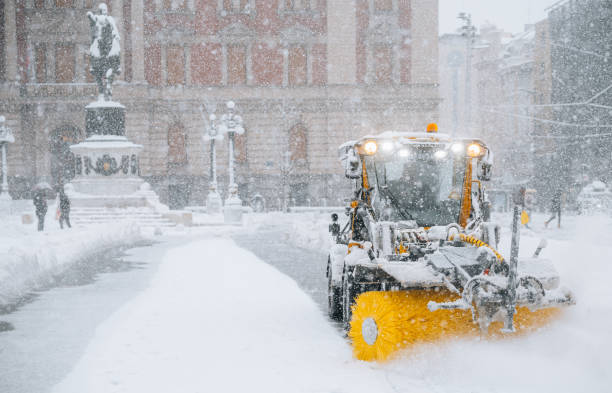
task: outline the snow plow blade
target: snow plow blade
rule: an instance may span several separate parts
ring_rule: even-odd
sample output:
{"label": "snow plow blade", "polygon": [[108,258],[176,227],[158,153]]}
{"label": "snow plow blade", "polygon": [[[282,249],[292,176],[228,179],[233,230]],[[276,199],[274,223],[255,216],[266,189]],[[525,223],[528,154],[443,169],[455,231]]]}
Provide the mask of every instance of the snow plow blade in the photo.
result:
{"label": "snow plow blade", "polygon": [[[488,327],[488,332],[482,332],[478,325],[474,320],[471,310],[458,308],[440,310],[433,313],[428,307],[428,302],[445,303],[460,300],[459,296],[445,289],[416,289],[414,290],[388,291],[373,291],[360,294],[352,308],[352,317],[348,334],[352,342],[354,355],[358,359],[368,361],[382,361],[389,360],[400,351],[420,344],[433,343],[459,338],[483,336],[487,338],[501,338],[507,334],[502,333],[503,322],[492,322]],[[531,332],[547,324],[559,314],[560,309],[556,307],[542,308],[533,311],[523,306],[518,306],[514,315],[515,334]]]}

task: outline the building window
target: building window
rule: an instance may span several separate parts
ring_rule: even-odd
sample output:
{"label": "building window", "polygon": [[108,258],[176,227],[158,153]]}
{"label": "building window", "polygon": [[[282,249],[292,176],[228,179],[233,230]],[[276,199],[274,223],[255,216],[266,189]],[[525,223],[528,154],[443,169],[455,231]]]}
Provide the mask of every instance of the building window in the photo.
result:
{"label": "building window", "polygon": [[234,144],[235,156],[236,162],[243,164],[247,162],[247,132],[245,129],[245,133],[241,135],[235,134]]}
{"label": "building window", "polygon": [[243,13],[247,14],[251,13],[254,9],[254,0],[221,0],[220,6],[222,7],[221,11],[224,15],[228,14],[232,14]]}
{"label": "building window", "polygon": [[167,76],[167,85],[172,86],[176,86],[185,84],[185,59],[184,48],[179,46],[168,46],[166,54]]}
{"label": "building window", "polygon": [[411,69],[412,65],[411,58],[411,45],[404,44],[401,48],[399,54],[400,76],[399,74],[401,83],[406,84],[411,83]]}
{"label": "building window", "polygon": [[169,167],[173,167],[185,165],[187,163],[186,138],[184,127],[180,122],[175,122],[168,128],[168,152],[167,159]]}
{"label": "building window", "polygon": [[90,57],[88,52],[85,52],[81,54],[83,59],[83,64],[85,64],[85,80],[87,83],[91,83],[95,82],[95,79],[91,72],[90,67]]}
{"label": "building window", "polygon": [[262,86],[281,86],[283,83],[284,64],[285,58],[283,54],[284,50],[276,45],[269,46],[267,43],[259,43],[252,46],[252,69],[253,83]]}
{"label": "building window", "polygon": [[56,83],[70,83],[74,82],[75,74],[75,48],[73,44],[63,43],[55,45],[55,75]]}
{"label": "building window", "polygon": [[307,131],[305,126],[300,123],[291,128],[289,132],[289,150],[291,154],[290,158],[292,162],[300,164],[305,164],[307,161]]}
{"label": "building window", "polygon": [[373,82],[376,84],[390,84],[392,80],[392,52],[391,47],[382,45],[384,46],[379,46],[373,49],[374,71],[374,78]]}
{"label": "building window", "polygon": [[164,10],[169,11],[184,11],[188,9],[188,7],[187,0],[164,0],[163,2],[163,6]]}
{"label": "building window", "polygon": [[55,0],[55,6],[59,8],[73,8],[74,6],[74,0]]}
{"label": "building window", "polygon": [[246,64],[246,47],[241,45],[232,45],[227,47],[227,81],[229,85],[237,85],[246,84],[247,79]]}
{"label": "building window", "polygon": [[290,86],[301,86],[307,84],[307,52],[305,48],[301,47],[294,47],[289,49],[288,62],[288,71],[289,73],[288,78],[288,82]]}
{"label": "building window", "polygon": [[47,64],[46,53],[46,44],[42,43],[35,45],[35,79],[37,83],[43,83],[47,82],[46,75],[46,68]]}
{"label": "building window", "polygon": [[374,0],[374,8],[375,12],[385,12],[392,11],[393,9],[393,0]]}
{"label": "building window", "polygon": [[190,67],[191,83],[198,85],[219,85],[222,81],[222,49],[220,44],[212,43],[208,43],[206,44],[196,44],[191,46]]}
{"label": "building window", "polygon": [[149,84],[157,86],[161,85],[161,45],[155,44],[146,47],[145,54],[145,79]]}
{"label": "building window", "polygon": [[318,15],[320,12],[318,9],[319,5],[318,0],[280,0],[278,4],[278,11],[281,16],[287,15],[298,14],[304,15],[306,14],[310,16]]}
{"label": "building window", "polygon": [[313,12],[318,8],[317,0],[281,0],[279,3],[280,10],[286,12]]}
{"label": "building window", "polygon": [[35,0],[34,3],[34,7],[38,9],[43,9],[44,7],[45,0]]}

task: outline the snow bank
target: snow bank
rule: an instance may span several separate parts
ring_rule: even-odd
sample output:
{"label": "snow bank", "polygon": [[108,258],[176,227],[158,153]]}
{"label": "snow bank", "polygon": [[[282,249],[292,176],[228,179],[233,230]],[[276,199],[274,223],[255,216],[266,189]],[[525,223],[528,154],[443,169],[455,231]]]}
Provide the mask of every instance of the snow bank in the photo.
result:
{"label": "snow bank", "polygon": [[[323,250],[325,253],[329,249],[331,237],[328,230],[329,224],[331,224],[331,213],[324,213],[313,211],[311,212],[289,213],[274,212],[263,214],[251,214],[247,216],[247,227],[250,231],[252,225],[262,226],[267,225],[280,226],[287,229],[284,234],[282,241],[293,245],[297,247],[312,250]],[[336,212],[339,216],[339,222],[342,228],[347,220],[343,210],[340,209]]]}
{"label": "snow bank", "polygon": [[86,228],[82,227],[76,227],[66,231],[50,230],[43,232],[34,232],[33,226],[27,226],[6,222],[0,233],[0,307],[23,296],[28,292],[52,282],[54,276],[60,273],[72,264],[102,251],[132,244],[142,239],[139,228],[135,225],[126,223],[95,226]]}
{"label": "snow bank", "polygon": [[[329,224],[331,224],[331,214],[323,213],[316,213],[297,213],[291,214],[298,217],[292,217],[292,231],[287,235],[287,240],[299,247],[310,249],[327,251],[331,244],[331,237],[329,233]],[[342,212],[338,211],[339,217]]]}
{"label": "snow bank", "polygon": [[392,392],[383,374],[373,371],[377,366],[353,360],[350,348],[340,332],[329,323],[311,299],[299,289],[295,282],[227,239],[209,239],[171,250],[167,253],[150,288],[125,306],[99,327],[85,355],[64,381],[54,388],[54,392],[149,392],[285,392]]}

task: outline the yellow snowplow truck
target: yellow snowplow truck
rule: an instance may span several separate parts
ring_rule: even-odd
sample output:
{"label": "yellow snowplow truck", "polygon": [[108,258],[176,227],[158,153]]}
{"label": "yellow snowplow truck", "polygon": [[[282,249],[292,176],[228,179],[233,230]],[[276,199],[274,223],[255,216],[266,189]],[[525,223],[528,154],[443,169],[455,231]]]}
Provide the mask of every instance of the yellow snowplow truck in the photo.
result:
{"label": "yellow snowplow truck", "polygon": [[543,243],[531,258],[518,260],[519,212],[515,207],[510,260],[506,259],[497,251],[500,234],[499,226],[489,221],[489,205],[482,182],[491,179],[492,154],[484,142],[477,139],[455,139],[437,132],[437,127],[432,123],[424,133],[387,132],[345,143],[338,150],[347,177],[353,181],[353,195],[346,209],[348,219],[343,228],[334,213],[330,230],[336,242],[330,249],[327,268],[329,311],[330,318],[343,321],[357,358],[364,360],[385,360],[402,348],[449,338],[480,335],[497,337],[512,332],[525,332],[541,326],[556,316],[559,306],[574,304],[572,293],[559,285],[559,277],[552,263],[539,256]]}

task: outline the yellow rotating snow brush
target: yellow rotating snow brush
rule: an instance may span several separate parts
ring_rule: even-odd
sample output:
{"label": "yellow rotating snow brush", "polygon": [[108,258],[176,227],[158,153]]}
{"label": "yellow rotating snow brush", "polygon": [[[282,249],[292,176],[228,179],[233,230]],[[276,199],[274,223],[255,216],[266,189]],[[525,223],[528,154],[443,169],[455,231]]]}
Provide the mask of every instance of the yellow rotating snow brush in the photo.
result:
{"label": "yellow rotating snow brush", "polygon": [[[374,291],[361,294],[352,309],[352,318],[348,335],[352,341],[354,356],[358,359],[368,361],[383,361],[388,359],[399,350],[417,344],[434,342],[461,337],[477,336],[481,334],[477,324],[473,323],[471,311],[458,309],[431,312],[427,307],[428,301],[444,302],[456,300],[458,296],[445,289],[389,291]],[[557,314],[558,309],[554,308],[542,309],[531,312],[528,308],[519,307],[514,319],[517,332],[532,331],[545,324]],[[491,337],[500,337],[501,322],[493,322],[486,336]]]}

